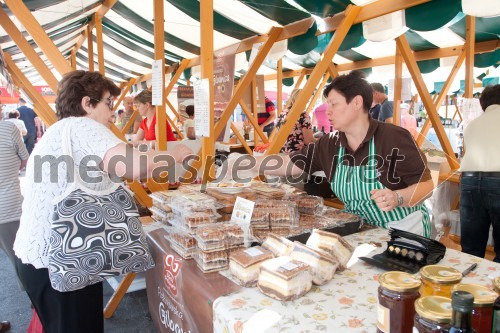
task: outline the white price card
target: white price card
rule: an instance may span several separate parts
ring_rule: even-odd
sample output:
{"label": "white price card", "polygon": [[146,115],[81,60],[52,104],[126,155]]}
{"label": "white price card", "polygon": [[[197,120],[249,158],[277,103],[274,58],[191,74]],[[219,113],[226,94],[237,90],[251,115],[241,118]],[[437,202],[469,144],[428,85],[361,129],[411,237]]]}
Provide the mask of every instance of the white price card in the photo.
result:
{"label": "white price card", "polygon": [[195,133],[203,137],[211,137],[210,128],[210,121],[214,121],[210,117],[209,83],[209,79],[202,79],[194,83],[194,96],[195,118]]}
{"label": "white price card", "polygon": [[152,64],[152,105],[163,105],[163,95],[164,85],[163,81],[162,60],[155,60]]}

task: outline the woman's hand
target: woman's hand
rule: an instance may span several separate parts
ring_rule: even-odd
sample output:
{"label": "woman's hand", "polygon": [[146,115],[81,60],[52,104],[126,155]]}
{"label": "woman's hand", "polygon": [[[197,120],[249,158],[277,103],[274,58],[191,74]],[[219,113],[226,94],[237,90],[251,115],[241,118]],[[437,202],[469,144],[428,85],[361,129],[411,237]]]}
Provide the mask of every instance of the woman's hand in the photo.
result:
{"label": "woman's hand", "polygon": [[394,191],[391,190],[386,188],[387,189],[377,189],[373,190],[370,192],[371,196],[371,199],[375,201],[380,210],[388,212],[389,211],[390,211],[398,206],[398,202],[397,195]]}

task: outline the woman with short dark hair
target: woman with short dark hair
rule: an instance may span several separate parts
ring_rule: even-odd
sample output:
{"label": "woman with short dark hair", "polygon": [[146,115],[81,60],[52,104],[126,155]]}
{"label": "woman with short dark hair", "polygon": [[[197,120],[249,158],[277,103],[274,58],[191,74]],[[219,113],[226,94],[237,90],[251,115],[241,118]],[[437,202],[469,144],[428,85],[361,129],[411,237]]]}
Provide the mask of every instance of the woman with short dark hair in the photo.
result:
{"label": "woman with short dark hair", "polygon": [[[56,110],[59,120],[50,127],[34,149],[28,161],[26,172],[24,199],[20,224],[14,246],[15,254],[19,259],[16,263],[18,273],[47,333],[98,333],[103,332],[103,292],[101,279],[86,281],[77,275],[71,280],[77,283],[83,281],[79,289],[64,292],[54,289],[55,282],[49,278],[48,264],[67,260],[64,256],[55,258],[51,255],[53,247],[58,245],[52,228],[53,220],[59,217],[54,211],[55,203],[74,191],[75,179],[97,197],[110,194],[110,189],[116,188],[116,182],[121,183],[120,177],[135,179],[150,177],[156,168],[169,165],[165,158],[155,162],[160,154],[155,152],[143,153],[127,145],[109,130],[115,97],[120,94],[120,90],[114,83],[97,72],[79,71],[67,73],[59,83],[56,101]],[[98,203],[90,204],[82,198],[81,218],[102,228],[103,223],[122,211],[108,208]],[[180,144],[170,155],[177,161],[181,161],[192,151]],[[132,231],[128,230],[120,234],[108,235],[111,243],[117,242]],[[70,245],[78,248],[82,246],[82,240],[75,239]],[[91,266],[98,264],[98,260],[94,258],[84,265]],[[131,257],[122,252],[119,260]],[[112,258],[103,258],[106,265]],[[143,233],[142,228],[133,233]],[[86,245],[94,246],[94,240]],[[138,254],[133,248],[130,253]],[[103,213],[95,213],[94,209]],[[146,166],[142,161],[147,160]]]}

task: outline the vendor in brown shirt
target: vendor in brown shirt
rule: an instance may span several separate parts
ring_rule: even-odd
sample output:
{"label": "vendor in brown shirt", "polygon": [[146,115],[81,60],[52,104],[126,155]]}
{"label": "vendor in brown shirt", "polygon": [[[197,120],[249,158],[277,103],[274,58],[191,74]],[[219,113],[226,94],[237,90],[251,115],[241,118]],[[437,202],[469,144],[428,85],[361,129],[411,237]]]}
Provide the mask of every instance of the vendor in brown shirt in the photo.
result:
{"label": "vendor in brown shirt", "polygon": [[327,112],[329,119],[338,132],[323,137],[318,141],[291,155],[282,157],[283,163],[279,168],[273,167],[269,157],[256,157],[256,165],[251,169],[261,174],[272,175],[298,175],[305,171],[310,174],[316,171],[324,171],[331,184],[333,192],[344,202],[346,211],[362,216],[368,223],[387,228],[392,227],[431,237],[431,226],[428,212],[422,202],[432,194],[433,184],[425,158],[418,148],[410,133],[406,129],[371,119],[369,112],[373,97],[371,85],[366,81],[362,72],[354,71],[349,74],[336,77],[323,91],[328,104]]}

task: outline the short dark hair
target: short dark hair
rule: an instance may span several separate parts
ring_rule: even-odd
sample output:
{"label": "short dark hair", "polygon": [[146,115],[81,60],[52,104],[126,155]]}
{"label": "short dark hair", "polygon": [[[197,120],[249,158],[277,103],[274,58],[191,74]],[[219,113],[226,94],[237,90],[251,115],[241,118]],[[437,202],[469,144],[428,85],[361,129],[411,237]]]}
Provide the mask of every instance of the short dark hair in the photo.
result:
{"label": "short dark hair", "polygon": [[500,104],[500,84],[495,84],[497,85],[490,85],[485,88],[481,94],[479,101],[482,108],[484,112],[485,109],[491,105],[496,104]]}
{"label": "short dark hair", "polygon": [[376,82],[370,84],[373,90],[374,91],[379,92],[385,94],[385,90],[384,86],[380,83]]}
{"label": "short dark hair", "polygon": [[134,97],[134,102],[139,102],[145,104],[147,103],[152,104],[152,94],[151,90],[147,89],[144,90],[139,93],[139,94]]}
{"label": "short dark hair", "polygon": [[76,70],[66,74],[59,83],[57,97],[55,102],[56,106],[56,113],[59,119],[63,119],[71,116],[78,117],[86,116],[87,112],[82,108],[81,103],[82,99],[87,96],[91,98],[89,103],[94,107],[98,104],[107,91],[113,96],[118,96],[121,91],[111,80],[105,77],[98,72],[93,72],[80,70]]}
{"label": "short dark hair", "polygon": [[195,111],[194,109],[194,105],[187,105],[185,109],[186,114],[191,117],[192,116],[193,116]]}
{"label": "short dark hair", "polygon": [[19,97],[19,102],[22,103],[26,103],[26,101],[21,97],[20,99]]}
{"label": "short dark hair", "polygon": [[117,112],[118,115],[120,115],[125,112],[124,111],[123,109],[119,109]]}
{"label": "short dark hair", "polygon": [[18,118],[20,115],[20,113],[16,110],[12,110],[14,111],[10,111],[8,117],[10,119]]}
{"label": "short dark hair", "polygon": [[363,108],[365,112],[368,112],[371,107],[373,99],[373,90],[372,88],[366,79],[366,76],[364,72],[357,70],[355,70],[346,75],[341,75],[332,80],[332,82],[326,86],[323,92],[324,97],[327,98],[331,90],[334,90],[340,94],[345,98],[347,103],[351,102],[355,96],[361,96],[363,100]]}

